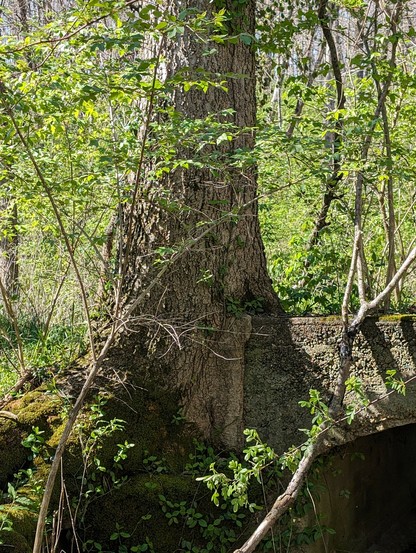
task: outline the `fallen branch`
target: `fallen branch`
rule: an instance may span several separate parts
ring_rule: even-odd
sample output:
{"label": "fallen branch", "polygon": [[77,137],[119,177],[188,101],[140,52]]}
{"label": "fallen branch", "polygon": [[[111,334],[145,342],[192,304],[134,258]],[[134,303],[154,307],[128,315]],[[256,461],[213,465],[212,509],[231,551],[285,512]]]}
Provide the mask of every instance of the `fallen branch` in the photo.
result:
{"label": "fallen branch", "polygon": [[0,410],[0,417],[1,417],[13,420],[18,421],[18,416],[15,414],[11,412],[3,410]]}
{"label": "fallen branch", "polygon": [[13,387],[9,389],[5,396],[0,400],[0,408],[4,407],[14,399],[14,395],[22,390],[25,384],[32,379],[34,375],[31,371],[27,371],[26,373],[22,375]]}

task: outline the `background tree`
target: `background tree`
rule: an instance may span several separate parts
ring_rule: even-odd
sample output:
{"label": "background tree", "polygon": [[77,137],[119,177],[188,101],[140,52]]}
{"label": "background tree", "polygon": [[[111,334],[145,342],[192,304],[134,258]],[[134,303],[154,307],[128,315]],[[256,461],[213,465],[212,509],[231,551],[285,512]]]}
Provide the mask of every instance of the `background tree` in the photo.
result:
{"label": "background tree", "polygon": [[[336,5],[321,2],[315,6],[303,3],[283,8],[271,3],[262,10],[261,16],[265,21],[263,33],[268,62],[279,75],[282,109],[268,99],[263,102],[264,136],[260,136],[261,152],[267,152],[259,169],[267,197],[260,207],[270,270],[286,309],[302,312],[335,312],[340,310],[351,250],[352,237],[349,233],[353,226],[356,175],[361,172],[363,180],[363,216],[365,280],[366,290],[379,293],[411,249],[414,230],[412,177],[413,153],[403,132],[407,126],[406,103],[411,100],[409,84],[413,70],[410,53],[414,23],[414,9],[408,2],[397,12],[390,6],[382,7],[372,2]],[[413,277],[411,272],[396,288],[391,307],[401,310],[412,304]],[[352,305],[358,306],[358,288],[353,287]],[[406,197],[407,209],[401,210],[399,196]],[[274,15],[281,21],[269,34]],[[286,55],[286,63],[281,63],[282,55]],[[400,171],[405,165],[407,177]],[[279,184],[273,176],[280,174]],[[387,300],[384,310],[390,308]]]}

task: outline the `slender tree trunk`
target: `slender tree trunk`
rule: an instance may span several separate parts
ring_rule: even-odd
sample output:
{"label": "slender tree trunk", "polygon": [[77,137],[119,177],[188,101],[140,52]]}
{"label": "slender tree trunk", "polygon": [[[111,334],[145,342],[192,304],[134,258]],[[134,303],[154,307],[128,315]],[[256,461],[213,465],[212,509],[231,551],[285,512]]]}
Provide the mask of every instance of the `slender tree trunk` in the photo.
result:
{"label": "slender tree trunk", "polygon": [[[0,185],[2,189],[0,201],[0,278],[2,281],[4,289],[9,299],[18,293],[18,265],[17,261],[18,253],[18,242],[17,223],[18,213],[17,204],[10,191],[4,192],[4,188],[8,186],[4,180]],[[17,0],[16,13],[18,21],[16,32],[20,35],[26,34],[29,30],[28,19],[28,5],[27,0]]]}
{"label": "slender tree trunk", "polygon": [[[343,115],[336,119],[334,132],[330,133],[330,138],[329,142],[333,153],[332,170],[331,174],[327,179],[325,185],[325,190],[322,205],[315,221],[313,230],[308,243],[308,250],[312,249],[319,241],[319,237],[322,230],[328,226],[327,217],[333,201],[337,198],[339,185],[342,178],[341,168],[342,168],[341,152],[342,142],[342,133],[344,125],[343,119]],[[341,69],[341,65],[337,49],[337,45],[333,35],[328,14],[328,1],[322,0],[319,6],[318,15],[324,38],[328,47],[331,65],[336,85],[336,102],[335,109],[341,112],[344,110],[346,100],[344,92],[344,86]],[[308,268],[308,260],[305,264],[305,268]]]}
{"label": "slender tree trunk", "polygon": [[9,298],[15,296],[18,292],[18,265],[17,261],[18,247],[18,235],[16,230],[17,220],[17,207],[16,203],[8,198],[3,198],[0,202],[0,276],[4,289]]}

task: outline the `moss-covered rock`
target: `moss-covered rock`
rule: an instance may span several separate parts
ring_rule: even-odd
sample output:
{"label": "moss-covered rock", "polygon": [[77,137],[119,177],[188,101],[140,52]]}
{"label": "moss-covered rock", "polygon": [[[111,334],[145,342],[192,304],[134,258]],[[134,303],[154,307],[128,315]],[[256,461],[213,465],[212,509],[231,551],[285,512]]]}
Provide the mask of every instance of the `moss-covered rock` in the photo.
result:
{"label": "moss-covered rock", "polygon": [[[183,422],[178,414],[178,403],[175,395],[156,389],[135,387],[133,391],[119,390],[99,393],[99,402],[91,395],[67,444],[63,462],[65,486],[73,511],[77,511],[77,531],[81,541],[93,540],[107,545],[109,551],[119,549],[110,536],[122,526],[131,537],[126,542],[135,545],[151,540],[159,553],[175,551],[182,536],[185,518],[178,524],[170,524],[161,504],[161,495],[173,504],[184,502],[189,506],[195,505],[197,486],[195,478],[183,474],[196,434],[194,428]],[[37,482],[46,481],[52,455],[61,437],[65,422],[62,399],[43,388],[39,388],[10,403],[7,408],[18,415],[18,422],[0,419],[0,450],[8,452],[0,457],[0,468],[3,490],[7,491],[5,484],[21,468],[33,468]],[[31,550],[35,533],[36,519],[31,510],[13,511],[13,530],[3,537],[7,545],[13,545],[18,553],[25,553]],[[20,444],[35,425],[39,428],[45,441],[41,453],[30,461],[30,451]],[[62,551],[70,550],[72,535],[72,520],[64,514],[63,542]],[[135,444],[128,449],[126,458],[116,463],[114,459],[121,443]],[[58,478],[52,500],[50,511],[57,508],[61,484]],[[94,442],[90,435],[99,429],[108,427],[109,431]],[[205,488],[201,504],[208,510],[212,508]],[[198,529],[187,528],[187,535],[195,539],[201,539]],[[122,428],[113,432],[111,422],[116,420]],[[30,493],[30,482],[17,492]],[[90,450],[85,450],[87,443]]]}
{"label": "moss-covered rock", "polygon": [[175,512],[177,507],[168,508],[168,518],[162,509],[160,497],[164,497],[174,505],[182,502],[190,507],[195,498],[196,484],[194,479],[179,475],[153,475],[141,474],[130,479],[126,485],[115,491],[107,497],[100,498],[86,513],[86,522],[89,534],[94,536],[94,540],[111,547],[110,537],[121,528],[125,534],[130,536],[123,538],[123,544],[131,546],[145,543],[147,538],[151,540],[157,552],[172,552],[176,550],[184,533],[182,519],[179,524],[180,515],[176,516],[178,523],[169,523],[171,513]]}
{"label": "moss-covered rock", "polygon": [[4,486],[10,476],[23,465],[27,457],[27,452],[21,443],[22,438],[21,429],[17,422],[7,419],[0,419],[0,449],[1,453],[0,462],[0,486]]}
{"label": "moss-covered rock", "polygon": [[17,421],[0,418],[0,449],[2,453],[0,460],[0,486],[4,486],[5,482],[12,477],[15,472],[27,465],[29,453],[27,448],[22,445],[22,440],[30,434],[34,426],[44,433],[46,439],[53,434],[54,428],[61,420],[59,413],[62,407],[62,401],[59,396],[47,393],[41,388],[27,393],[21,397],[9,403],[8,410],[17,416]]}
{"label": "moss-covered rock", "polygon": [[62,400],[58,395],[49,393],[43,388],[38,389],[27,393],[20,398],[9,404],[9,409],[17,415],[20,425],[28,427],[37,426],[43,430],[48,430],[50,426],[51,417],[55,418],[62,408]]}
{"label": "moss-covered rock", "polygon": [[32,549],[31,545],[27,541],[22,535],[12,530],[10,531],[0,531],[0,551],[3,543],[5,548],[4,551],[6,553],[6,546],[8,551],[13,551],[13,553],[31,553]]}
{"label": "moss-covered rock", "polygon": [[4,525],[6,528],[7,526],[11,529],[0,531],[0,551],[3,544],[8,547],[7,551],[11,550],[14,553],[31,553],[36,527],[37,517],[36,513],[32,510],[21,505],[15,504],[3,505],[2,514],[8,521],[10,525]]}

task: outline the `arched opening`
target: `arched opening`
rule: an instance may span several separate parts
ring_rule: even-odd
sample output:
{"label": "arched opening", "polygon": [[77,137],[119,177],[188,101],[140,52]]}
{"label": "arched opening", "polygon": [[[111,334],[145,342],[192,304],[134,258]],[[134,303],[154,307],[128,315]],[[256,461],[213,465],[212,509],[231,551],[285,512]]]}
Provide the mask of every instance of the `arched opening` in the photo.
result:
{"label": "arched opening", "polygon": [[323,524],[335,530],[335,535],[326,537],[325,542],[313,548],[314,552],[337,553],[416,553],[416,423],[392,429],[358,439],[344,447],[331,456],[321,474],[321,482],[323,486],[317,506]]}

